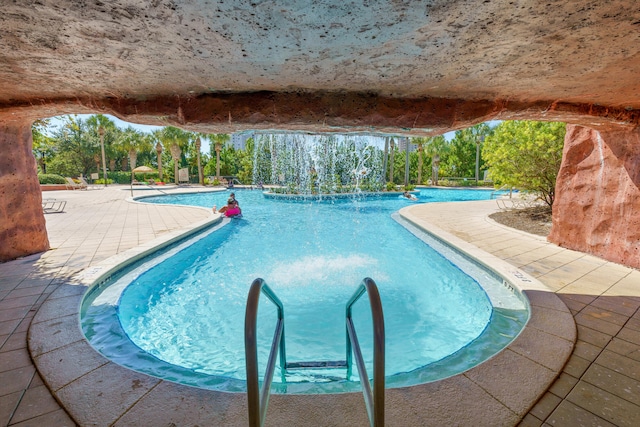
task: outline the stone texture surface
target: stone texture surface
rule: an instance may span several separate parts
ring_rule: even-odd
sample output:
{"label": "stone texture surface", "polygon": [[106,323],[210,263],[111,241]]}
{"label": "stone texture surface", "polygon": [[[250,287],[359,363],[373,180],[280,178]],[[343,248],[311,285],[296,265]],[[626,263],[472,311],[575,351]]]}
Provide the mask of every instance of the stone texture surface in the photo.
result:
{"label": "stone texture surface", "polygon": [[32,140],[30,122],[23,119],[22,123],[8,123],[3,121],[0,114],[0,182],[0,262],[15,258],[27,254],[44,251],[49,248],[45,221],[41,205],[41,193],[36,171],[35,159],[32,153]]}
{"label": "stone texture surface", "polygon": [[636,41],[640,11],[626,0],[525,1],[495,0],[482,2],[441,0],[378,2],[345,2],[334,0],[286,3],[242,0],[177,2],[172,0],[90,2],[74,0],[13,1],[5,2],[0,21],[0,108],[24,114],[54,115],[63,112],[109,112],[125,118],[152,123],[171,123],[220,131],[248,127],[303,128],[320,130],[385,130],[435,133],[492,118],[561,118],[596,127],[605,123],[638,123],[640,83],[636,77],[640,68],[640,46]]}
{"label": "stone texture surface", "polygon": [[640,174],[640,130],[597,131],[580,126],[568,126],[562,164],[556,186],[557,197],[553,209],[553,225],[549,240],[565,247],[595,254],[609,260],[640,268]]}

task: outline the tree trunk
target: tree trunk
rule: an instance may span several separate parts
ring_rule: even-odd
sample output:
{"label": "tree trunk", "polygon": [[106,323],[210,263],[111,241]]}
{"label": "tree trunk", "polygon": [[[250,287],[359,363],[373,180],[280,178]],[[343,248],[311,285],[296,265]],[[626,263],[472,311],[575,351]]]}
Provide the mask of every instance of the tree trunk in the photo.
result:
{"label": "tree trunk", "polygon": [[128,155],[129,153],[129,160],[131,168],[131,170],[135,169],[136,168],[137,160],[137,151],[134,149],[130,149]]}
{"label": "tree trunk", "polygon": [[404,184],[406,188],[409,184],[409,174],[410,170],[409,157],[409,139],[405,137],[405,151],[406,155],[405,172]]}
{"label": "tree trunk", "polygon": [[220,148],[221,150],[220,144],[216,143],[215,147],[216,155],[216,177],[219,181],[220,179]]}
{"label": "tree trunk", "polygon": [[418,185],[422,185],[422,176],[423,158],[422,153],[423,155],[423,149],[421,144],[420,144],[417,149],[418,153],[418,176],[417,181],[418,179]]}
{"label": "tree trunk", "polygon": [[179,185],[179,162],[180,158],[181,150],[177,144],[173,144],[170,149],[174,164],[174,182]]}
{"label": "tree trunk", "polygon": [[163,149],[161,144],[158,142],[156,146],[157,158],[159,181],[163,181],[162,157],[162,153]]}
{"label": "tree trunk", "polygon": [[389,152],[389,137],[385,137],[384,157],[383,158],[383,170],[382,177],[384,181],[387,173],[388,160]]}
{"label": "tree trunk", "polygon": [[199,137],[198,137],[195,142],[197,157],[197,167],[198,171],[199,183],[200,185],[204,185],[203,175],[202,171],[201,162],[201,152],[200,154],[201,146],[201,141]]}
{"label": "tree trunk", "polygon": [[394,181],[393,176],[394,178],[394,158],[395,146],[394,141],[392,138],[390,141],[390,154],[389,158],[390,166],[389,178],[389,182],[393,183]]}

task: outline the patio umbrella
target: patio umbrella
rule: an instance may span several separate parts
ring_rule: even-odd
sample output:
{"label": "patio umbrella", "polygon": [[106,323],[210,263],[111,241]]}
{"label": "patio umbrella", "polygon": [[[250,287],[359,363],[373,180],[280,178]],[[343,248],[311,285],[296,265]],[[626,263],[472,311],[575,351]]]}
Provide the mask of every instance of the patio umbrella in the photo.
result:
{"label": "patio umbrella", "polygon": [[132,170],[131,189],[131,195],[133,195],[133,191],[132,190],[133,186],[134,174],[137,173],[143,173],[143,179],[147,180],[145,174],[147,173],[151,173],[156,172],[155,170],[148,166],[138,166]]}
{"label": "patio umbrella", "polygon": [[156,172],[155,170],[148,166],[139,166],[135,168],[134,168],[132,172],[135,173],[151,173]]}

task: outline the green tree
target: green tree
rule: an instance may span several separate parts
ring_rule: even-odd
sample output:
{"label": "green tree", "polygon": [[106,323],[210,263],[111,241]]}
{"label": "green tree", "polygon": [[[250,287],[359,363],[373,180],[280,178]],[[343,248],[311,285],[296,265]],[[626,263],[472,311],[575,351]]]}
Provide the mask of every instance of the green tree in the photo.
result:
{"label": "green tree", "polygon": [[440,135],[428,138],[425,144],[424,152],[429,158],[432,169],[431,180],[434,185],[438,185],[441,164],[446,164],[446,160],[448,153],[449,147],[443,135]]}
{"label": "green tree", "polygon": [[[122,170],[132,170],[138,165],[138,157],[141,152],[146,153],[150,151],[151,147],[151,143],[145,134],[131,127],[127,127],[124,131],[121,131],[117,142],[117,146],[122,157]],[[128,163],[128,167],[124,166]]]}
{"label": "green tree", "polygon": [[168,146],[165,141],[164,128],[153,131],[149,136],[150,141],[153,148],[152,150],[155,154],[155,160],[151,163],[157,168],[160,181],[168,181],[172,175],[170,172],[171,166],[168,167],[170,155],[168,152]]}
{"label": "green tree", "polygon": [[415,170],[412,166],[411,171],[415,171],[415,182],[420,186],[423,182],[424,156],[424,148],[426,144],[428,139],[423,137],[412,137],[410,140],[412,144],[417,146],[416,152],[412,153],[411,165],[414,166],[415,164]]}
{"label": "green tree", "polygon": [[491,135],[486,138],[482,153],[488,165],[493,180],[497,183],[516,187],[528,191],[536,192],[549,206],[553,206],[556,179],[561,164],[564,139],[566,130],[564,123],[556,122],[516,121],[506,121],[497,126]]}
{"label": "green tree", "polygon": [[233,146],[225,145],[220,153],[220,166],[221,164],[220,172],[222,176],[236,176],[239,169],[239,159],[237,150]]}
{"label": "green tree", "polygon": [[198,161],[198,150],[196,142],[199,137],[202,144],[203,134],[189,131],[185,131],[182,137],[183,141],[181,144],[182,154],[182,162],[185,164],[189,171],[189,175],[191,182],[199,182]]}
{"label": "green tree", "polygon": [[115,163],[117,155],[117,148],[115,144],[119,137],[120,131],[116,126],[114,122],[104,115],[98,114],[90,117],[86,120],[86,125],[87,131],[86,138],[89,144],[94,145],[98,148],[99,154],[99,160],[100,170],[102,173],[102,158],[100,140],[100,130],[104,131],[103,140],[106,166],[108,170],[115,171]]}
{"label": "green tree", "polygon": [[41,119],[35,121],[32,126],[32,134],[33,144],[32,148],[34,156],[36,159],[39,169],[43,173],[47,174],[47,163],[55,154],[55,139],[47,135],[50,123],[48,119]]}
{"label": "green tree", "polygon": [[272,154],[269,142],[269,138],[264,135],[256,135],[251,139],[253,147],[252,154],[253,169],[252,170],[252,184],[272,184]]}
{"label": "green tree", "polygon": [[237,172],[238,179],[244,184],[254,184],[253,175],[254,142],[252,138],[248,138],[245,144],[245,149],[238,151],[239,170]]}
{"label": "green tree", "polygon": [[157,141],[151,133],[142,133],[141,140],[136,144],[137,152],[137,165],[149,165],[153,167],[157,167],[157,160],[156,145]]}
{"label": "green tree", "polygon": [[54,133],[53,137],[55,141],[55,157],[49,162],[48,169],[48,173],[55,173],[65,176],[76,176],[80,174],[87,175],[96,170],[100,162],[100,147],[98,139],[97,128],[95,133],[90,129],[87,122],[75,116],[65,116],[63,125]]}
{"label": "green tree", "polygon": [[[477,149],[481,149],[482,143],[491,130],[487,124],[481,123],[469,128],[456,131],[454,137],[449,143],[449,149],[447,158],[444,167],[452,176],[463,177],[475,177],[476,161]],[[483,164],[481,156],[478,156],[478,169],[482,169]]]}
{"label": "green tree", "polygon": [[403,183],[404,181],[406,160],[406,153],[405,149],[400,150],[400,145],[405,146],[404,137],[389,137],[388,156],[388,170],[385,175],[385,179],[391,178],[390,183]]}
{"label": "green tree", "polygon": [[178,184],[177,172],[189,156],[190,145],[195,143],[196,134],[192,132],[188,132],[178,128],[169,126],[154,132],[153,137],[159,141],[163,147],[163,155],[162,159],[163,167],[163,172],[166,176],[165,182],[172,178]]}
{"label": "green tree", "polygon": [[215,163],[213,165],[207,164],[207,171],[212,171],[215,167],[215,176],[219,179],[222,173],[224,176],[224,172],[222,170],[222,152],[227,142],[231,139],[230,135],[226,134],[210,134],[206,136],[210,142],[210,155],[213,162],[215,158]]}

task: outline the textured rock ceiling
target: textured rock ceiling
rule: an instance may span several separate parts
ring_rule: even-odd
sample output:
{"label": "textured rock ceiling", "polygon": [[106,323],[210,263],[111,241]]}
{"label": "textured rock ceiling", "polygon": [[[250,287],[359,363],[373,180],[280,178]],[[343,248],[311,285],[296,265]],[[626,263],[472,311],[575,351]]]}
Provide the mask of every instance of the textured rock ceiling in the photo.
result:
{"label": "textured rock ceiling", "polygon": [[601,127],[613,123],[636,126],[640,105],[640,6],[632,0],[483,0],[369,1],[322,0],[276,1],[244,0],[4,0],[0,13],[0,115],[52,115],[71,112],[105,112],[138,122],[180,124],[193,129],[291,128],[325,130],[390,130],[397,128],[420,133],[437,132],[492,118],[557,118]]}

